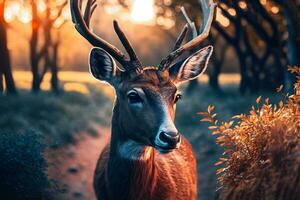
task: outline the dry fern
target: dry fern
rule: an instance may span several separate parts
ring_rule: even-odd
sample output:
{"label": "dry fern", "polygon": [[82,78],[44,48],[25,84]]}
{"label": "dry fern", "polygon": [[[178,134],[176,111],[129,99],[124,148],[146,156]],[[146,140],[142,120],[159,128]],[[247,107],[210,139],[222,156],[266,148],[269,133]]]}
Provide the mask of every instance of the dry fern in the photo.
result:
{"label": "dry fern", "polygon": [[[218,170],[219,180],[222,190],[223,199],[299,199],[300,189],[300,67],[290,67],[289,71],[296,74],[298,80],[295,84],[295,91],[293,95],[284,95],[284,100],[276,104],[270,104],[268,98],[262,102],[262,97],[258,97],[256,101],[257,106],[253,106],[248,115],[243,114],[232,117],[232,121],[228,122],[219,122],[216,118],[216,114],[213,113],[214,106],[209,106],[208,111],[199,113],[201,115],[205,117],[201,120],[212,123],[209,129],[211,129],[213,134],[218,134],[217,143],[224,148],[224,156],[215,164],[224,166]],[[276,92],[281,92],[284,86],[280,86]]]}

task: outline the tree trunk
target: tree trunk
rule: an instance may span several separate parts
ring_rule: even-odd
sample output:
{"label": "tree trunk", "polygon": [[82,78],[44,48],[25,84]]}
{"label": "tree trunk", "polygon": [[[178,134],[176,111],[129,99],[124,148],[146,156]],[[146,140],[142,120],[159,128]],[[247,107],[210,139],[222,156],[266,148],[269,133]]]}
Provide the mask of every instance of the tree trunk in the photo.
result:
{"label": "tree trunk", "polygon": [[[53,64],[51,58],[51,52],[52,54],[50,47],[51,49],[52,43],[51,31],[51,27],[50,14],[50,10],[47,10],[47,14],[46,21],[43,28],[44,34],[44,44],[46,48],[46,49],[44,57],[45,61],[44,65],[44,69],[50,69],[50,70],[53,75]],[[51,81],[51,86],[53,86],[52,83],[52,76]]]}
{"label": "tree trunk", "polygon": [[[16,93],[16,89],[12,73],[10,65],[10,61],[8,49],[6,49],[5,54],[2,55],[7,58],[3,59],[4,73],[6,87],[6,91],[9,93],[15,94]],[[1,50],[0,53],[1,55]]]}
{"label": "tree trunk", "polygon": [[30,43],[30,57],[32,76],[33,77],[32,84],[32,91],[35,92],[39,92],[40,90],[40,77],[38,69],[39,69],[39,59],[37,53],[37,48],[38,34],[38,30],[37,30],[33,28],[32,31],[32,37]]}
{"label": "tree trunk", "polygon": [[250,87],[251,89],[250,84],[251,86],[247,72],[247,67],[245,55],[236,47],[235,48],[238,58],[240,66],[241,81],[240,82],[240,92],[241,94],[245,94]]}
{"label": "tree trunk", "polygon": [[221,67],[218,65],[214,65],[214,69],[212,71],[209,76],[209,83],[210,87],[214,90],[213,91],[219,92],[220,91],[219,78],[218,80],[219,76]]}
{"label": "tree trunk", "polygon": [[51,72],[52,76],[51,79],[51,83],[52,91],[55,93],[59,93],[59,88],[58,71],[58,56],[59,42],[56,42],[53,46],[53,55],[51,65]]}
{"label": "tree trunk", "polygon": [[209,74],[209,84],[211,88],[212,88],[214,92],[219,92],[221,91],[219,83],[219,77],[221,70],[221,68],[222,64],[215,59],[217,59],[215,55],[213,53],[213,59],[212,63],[213,65],[212,69]]}
{"label": "tree trunk", "polygon": [[37,7],[36,2],[33,0],[31,1],[32,11],[32,31],[30,43],[30,57],[32,76],[32,92],[39,92],[40,90],[41,78],[39,72],[39,64],[42,57],[42,52],[38,52],[38,32],[40,27],[39,16],[38,18]]}
{"label": "tree trunk", "polygon": [[294,0],[286,0],[286,1],[283,5],[284,9],[285,17],[287,21],[287,28],[289,37],[288,38],[288,55],[287,53],[288,60],[288,64],[294,66],[300,66],[300,34],[300,30],[299,11],[297,5]]}
{"label": "tree trunk", "polygon": [[[209,83],[210,87],[216,92],[219,93],[221,92],[221,88],[219,82],[219,76],[221,72],[221,69],[223,65],[228,47],[228,46],[229,45],[225,44],[220,48],[222,49],[219,54],[220,54],[218,58],[217,53],[217,51],[215,51],[212,55],[211,63],[213,65],[211,70],[209,74]],[[211,38],[211,41],[217,43],[217,42],[216,38]]]}
{"label": "tree trunk", "polygon": [[3,75],[1,71],[0,72],[0,94],[2,94],[4,90],[3,79]]}
{"label": "tree trunk", "polygon": [[16,93],[16,89],[12,73],[11,68],[10,58],[9,51],[7,47],[7,36],[6,23],[4,17],[4,15],[5,1],[1,1],[0,4],[0,51],[1,59],[0,66],[0,70],[2,73],[2,80],[0,80],[2,83],[0,87],[3,91],[3,75],[5,79],[6,89],[7,93]]}
{"label": "tree trunk", "polygon": [[[284,12],[285,17],[287,21],[288,38],[287,45],[288,50],[287,53],[287,57],[288,65],[293,66],[300,66],[300,28],[299,13],[299,9],[295,1],[291,0],[286,0],[280,4],[283,6]],[[293,85],[296,81],[296,76],[290,73],[288,74],[289,80],[287,91],[293,91]]]}
{"label": "tree trunk", "polygon": [[[46,14],[46,21],[44,25],[44,39],[45,39],[44,43],[47,48],[45,54],[45,68],[50,68],[51,74],[51,88],[53,92],[58,93],[59,93],[59,89],[58,70],[58,65],[57,61],[58,57],[59,39],[57,42],[53,42],[52,39],[52,34],[51,30],[53,26],[54,21],[52,20],[50,16],[51,16],[50,7],[47,7]],[[48,4],[49,6],[49,2],[45,2]]]}

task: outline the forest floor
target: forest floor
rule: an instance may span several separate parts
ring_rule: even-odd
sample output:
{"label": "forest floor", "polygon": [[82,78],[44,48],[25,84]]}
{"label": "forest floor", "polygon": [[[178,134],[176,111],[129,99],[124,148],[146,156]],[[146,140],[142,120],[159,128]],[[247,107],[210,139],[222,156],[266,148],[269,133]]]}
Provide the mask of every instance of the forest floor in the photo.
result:
{"label": "forest floor", "polygon": [[81,134],[80,136],[74,144],[69,144],[59,148],[51,148],[46,151],[46,158],[48,162],[48,175],[49,179],[53,182],[54,187],[58,188],[60,190],[53,193],[53,199],[58,200],[68,200],[72,199],[87,200],[96,200],[93,188],[93,174],[97,161],[102,150],[105,146],[109,140],[110,132],[109,128],[105,128],[99,127],[99,132],[98,136],[92,136],[85,134]]}

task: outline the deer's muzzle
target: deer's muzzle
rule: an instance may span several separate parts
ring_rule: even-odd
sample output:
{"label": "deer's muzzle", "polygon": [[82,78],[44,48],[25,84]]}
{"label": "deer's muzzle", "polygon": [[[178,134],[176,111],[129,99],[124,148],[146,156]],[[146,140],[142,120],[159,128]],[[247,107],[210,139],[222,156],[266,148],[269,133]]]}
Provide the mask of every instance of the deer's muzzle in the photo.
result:
{"label": "deer's muzzle", "polygon": [[179,148],[181,140],[180,134],[177,132],[168,132],[160,131],[155,138],[154,144],[155,148],[161,152],[162,153],[167,153],[175,149]]}

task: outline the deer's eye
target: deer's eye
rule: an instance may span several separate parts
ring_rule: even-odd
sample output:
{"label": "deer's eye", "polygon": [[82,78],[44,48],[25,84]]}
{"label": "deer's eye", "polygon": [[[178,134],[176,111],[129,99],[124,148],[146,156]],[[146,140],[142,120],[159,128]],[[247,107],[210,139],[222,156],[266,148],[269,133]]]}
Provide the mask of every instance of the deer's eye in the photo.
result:
{"label": "deer's eye", "polygon": [[131,104],[142,103],[143,101],[141,97],[140,97],[136,91],[130,91],[127,95],[129,103]]}
{"label": "deer's eye", "polygon": [[181,94],[177,94],[175,97],[174,103],[178,103],[176,102],[183,97],[182,96]]}

